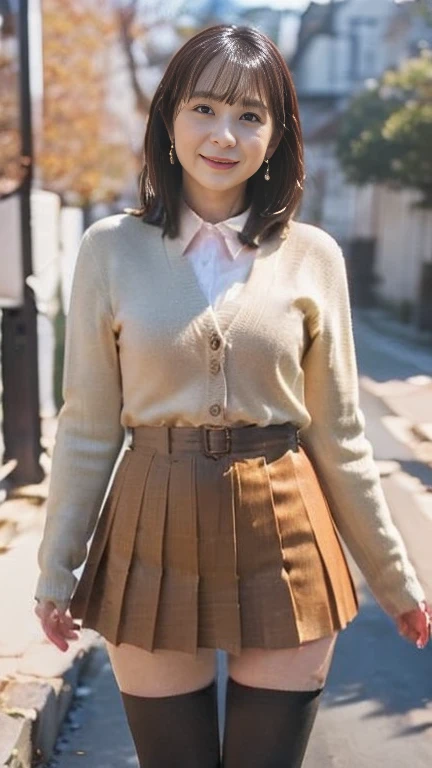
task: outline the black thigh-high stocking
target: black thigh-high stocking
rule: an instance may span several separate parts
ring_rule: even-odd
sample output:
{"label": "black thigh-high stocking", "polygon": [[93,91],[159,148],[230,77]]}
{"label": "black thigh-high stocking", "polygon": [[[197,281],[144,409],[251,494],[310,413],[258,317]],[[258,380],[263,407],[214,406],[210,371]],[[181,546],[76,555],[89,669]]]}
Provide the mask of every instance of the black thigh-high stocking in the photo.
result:
{"label": "black thigh-high stocking", "polygon": [[288,768],[301,768],[309,738],[317,713],[323,688],[312,691],[288,691],[258,688],[243,685],[228,676],[227,687],[225,726],[223,743],[222,768]]}
{"label": "black thigh-high stocking", "polygon": [[199,690],[187,693],[160,697],[142,697],[120,691],[129,727],[138,756],[140,768],[220,768],[220,752],[217,705],[217,686],[214,680],[210,685]]}

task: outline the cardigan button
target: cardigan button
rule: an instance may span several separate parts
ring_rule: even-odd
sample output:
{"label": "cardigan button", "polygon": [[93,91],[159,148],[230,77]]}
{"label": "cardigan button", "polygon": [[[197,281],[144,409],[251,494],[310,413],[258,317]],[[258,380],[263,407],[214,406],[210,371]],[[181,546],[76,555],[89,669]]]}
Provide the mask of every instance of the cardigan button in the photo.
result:
{"label": "cardigan button", "polygon": [[215,375],[219,373],[221,368],[221,367],[220,363],[216,360],[212,360],[210,364],[210,369],[211,373]]}
{"label": "cardigan button", "polygon": [[213,404],[209,409],[210,414],[215,417],[219,416],[221,412],[221,406],[217,404]]}
{"label": "cardigan button", "polygon": [[219,336],[215,333],[213,333],[210,338],[210,345],[211,349],[216,351],[220,348],[221,344],[221,340]]}

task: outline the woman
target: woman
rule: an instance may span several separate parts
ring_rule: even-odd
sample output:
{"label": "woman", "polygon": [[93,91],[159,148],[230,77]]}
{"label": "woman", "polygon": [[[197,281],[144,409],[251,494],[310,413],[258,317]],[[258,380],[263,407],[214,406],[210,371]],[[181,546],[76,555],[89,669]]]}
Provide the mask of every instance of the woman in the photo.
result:
{"label": "woman", "polygon": [[[141,179],[141,209],[102,219],[85,232],[77,262],[67,326],[63,405],[59,420],[45,530],[39,553],[41,573],[36,591],[37,613],[49,638],[63,651],[76,636],[74,618],[103,634],[141,766],[160,768],[300,766],[323,691],[337,635],[358,613],[357,595],[336,530],[341,534],[380,604],[407,638],[424,646],[429,636],[429,621],[423,592],[387,507],[358,404],[358,383],[345,268],[341,249],[329,234],[293,219],[303,191],[303,154],[296,93],[287,67],[272,40],[253,28],[218,25],[196,34],[174,56],[153,98],[145,138],[145,163]],[[215,688],[215,651],[218,647],[228,652],[228,677],[223,757],[220,763]],[[72,572],[85,561],[86,545],[95,529],[87,562],[71,601],[76,579]],[[118,456],[117,470],[103,505],[105,491]]]}

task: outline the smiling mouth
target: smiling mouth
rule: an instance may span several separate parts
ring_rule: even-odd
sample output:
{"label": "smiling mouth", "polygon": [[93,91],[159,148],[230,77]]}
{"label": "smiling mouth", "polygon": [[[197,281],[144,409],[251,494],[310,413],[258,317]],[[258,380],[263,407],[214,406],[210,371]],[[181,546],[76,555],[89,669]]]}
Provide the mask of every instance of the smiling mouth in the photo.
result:
{"label": "smiling mouth", "polygon": [[218,160],[213,159],[206,156],[200,155],[201,157],[211,163],[222,165],[226,165],[230,166],[238,164],[239,161]]}

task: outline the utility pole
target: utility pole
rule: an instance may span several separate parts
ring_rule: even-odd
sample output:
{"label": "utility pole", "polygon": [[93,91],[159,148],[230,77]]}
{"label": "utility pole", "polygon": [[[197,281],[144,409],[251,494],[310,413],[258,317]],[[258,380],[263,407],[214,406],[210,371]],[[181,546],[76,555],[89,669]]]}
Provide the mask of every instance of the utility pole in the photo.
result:
{"label": "utility pole", "polygon": [[33,154],[31,98],[29,62],[28,0],[19,0],[18,31],[19,37],[20,83],[21,160],[23,168],[23,179],[18,191],[20,203],[22,257],[24,286],[23,291],[24,301],[22,306],[11,309],[4,309],[2,315],[2,347],[3,399],[3,432],[5,448],[4,460],[17,459],[17,467],[9,477],[10,484],[17,485],[37,483],[43,480],[44,473],[39,461],[41,451],[41,431],[39,407],[37,312],[34,293],[26,283],[26,278],[33,273],[32,256],[30,197],[32,185],[32,170]]}

